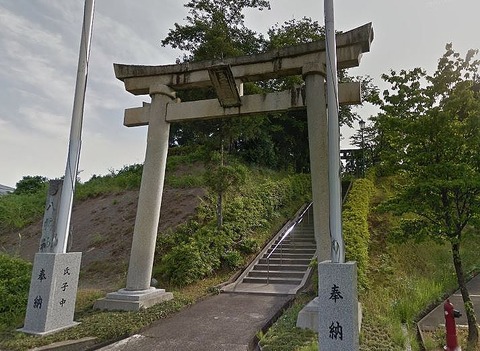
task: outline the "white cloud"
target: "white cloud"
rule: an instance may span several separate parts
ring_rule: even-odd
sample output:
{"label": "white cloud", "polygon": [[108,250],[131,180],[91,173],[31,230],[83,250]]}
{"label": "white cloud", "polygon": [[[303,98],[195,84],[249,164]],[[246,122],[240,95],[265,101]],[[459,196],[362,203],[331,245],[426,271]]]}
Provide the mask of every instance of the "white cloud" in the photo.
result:
{"label": "white cloud", "polygon": [[49,138],[53,137],[65,140],[68,140],[69,130],[69,118],[65,118],[68,116],[53,114],[51,110],[47,109],[43,106],[39,105],[32,105],[30,106],[23,106],[19,108],[19,113],[27,124],[34,132]]}

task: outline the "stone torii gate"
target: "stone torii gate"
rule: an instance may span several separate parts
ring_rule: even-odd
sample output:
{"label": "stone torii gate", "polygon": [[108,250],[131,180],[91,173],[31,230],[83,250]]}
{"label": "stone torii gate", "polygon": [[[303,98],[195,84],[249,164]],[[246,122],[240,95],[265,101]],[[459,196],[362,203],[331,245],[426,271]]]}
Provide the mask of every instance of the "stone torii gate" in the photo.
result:
{"label": "stone torii gate", "polygon": [[[147,66],[114,64],[116,78],[124,82],[126,90],[135,95],[150,95],[152,103],[146,103],[141,107],[125,109],[124,125],[129,127],[148,125],[147,145],[127,278],[126,288],[107,294],[106,298],[97,301],[94,307],[104,309],[137,310],[171,298],[172,294],[150,286],[167,159],[170,123],[207,119],[281,112],[296,109],[307,109],[315,235],[319,262],[330,259],[330,254],[328,164],[328,125],[325,94],[325,40],[284,48],[260,54],[231,58],[220,61],[207,61],[159,66]],[[338,69],[354,67],[359,65],[362,54],[369,51],[373,35],[371,23],[336,36]],[[283,77],[293,75],[303,75],[306,87],[281,92],[243,96],[243,83]],[[176,98],[175,91],[209,87],[213,85],[217,93],[218,99],[183,102]],[[339,84],[339,104],[360,104],[360,83]]]}

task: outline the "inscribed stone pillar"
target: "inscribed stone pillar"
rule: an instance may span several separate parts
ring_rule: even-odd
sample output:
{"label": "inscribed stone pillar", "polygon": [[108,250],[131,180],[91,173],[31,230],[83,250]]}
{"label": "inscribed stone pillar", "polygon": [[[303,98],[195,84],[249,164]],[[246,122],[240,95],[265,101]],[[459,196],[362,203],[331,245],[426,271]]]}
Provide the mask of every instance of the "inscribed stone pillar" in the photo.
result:
{"label": "inscribed stone pillar", "polygon": [[42,335],[46,335],[79,324],[73,321],[79,274],[80,270],[81,256],[81,252],[74,252],[70,253],[36,253],[32,273],[26,314],[24,326],[20,331],[31,334]]}
{"label": "inscribed stone pillar", "polygon": [[355,262],[339,263],[333,263],[330,261],[324,261],[319,264],[319,280],[323,282],[319,286],[319,294],[318,298],[320,307],[318,317],[319,344],[322,351],[334,351],[338,350],[347,351],[359,351],[359,319],[358,306],[357,283],[357,267]]}

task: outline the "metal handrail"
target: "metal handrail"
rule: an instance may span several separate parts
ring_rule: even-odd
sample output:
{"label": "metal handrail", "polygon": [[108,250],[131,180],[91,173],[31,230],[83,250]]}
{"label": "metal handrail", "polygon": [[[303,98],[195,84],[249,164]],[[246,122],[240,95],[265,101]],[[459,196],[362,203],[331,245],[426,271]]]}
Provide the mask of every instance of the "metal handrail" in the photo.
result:
{"label": "metal handrail", "polygon": [[[270,257],[277,249],[289,235],[293,230],[296,225],[303,221],[305,213],[309,210],[313,203],[312,201],[305,209],[297,218],[294,223],[287,228],[285,232],[277,243],[271,251],[266,257],[267,261],[267,284],[269,284],[269,275],[270,271],[269,266]],[[281,247],[281,261],[283,264],[283,247]]]}

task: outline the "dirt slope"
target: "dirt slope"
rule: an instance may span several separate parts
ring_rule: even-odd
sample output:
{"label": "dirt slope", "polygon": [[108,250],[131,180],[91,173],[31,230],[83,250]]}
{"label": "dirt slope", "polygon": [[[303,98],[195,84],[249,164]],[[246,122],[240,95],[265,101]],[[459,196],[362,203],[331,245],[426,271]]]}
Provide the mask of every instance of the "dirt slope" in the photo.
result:
{"label": "dirt slope", "polygon": [[[108,290],[117,288],[125,276],[129,258],[135,220],[138,198],[138,191],[125,191],[120,193],[105,195],[74,204],[72,215],[72,231],[70,238],[68,251],[77,252],[82,252],[82,271],[80,281],[80,287]],[[184,222],[193,215],[204,192],[202,188],[180,189],[174,189],[166,187],[163,194],[159,230],[159,234]],[[35,254],[38,250],[40,240],[42,220],[35,223],[21,230],[5,233],[0,233],[0,250],[17,255],[32,262]]]}

